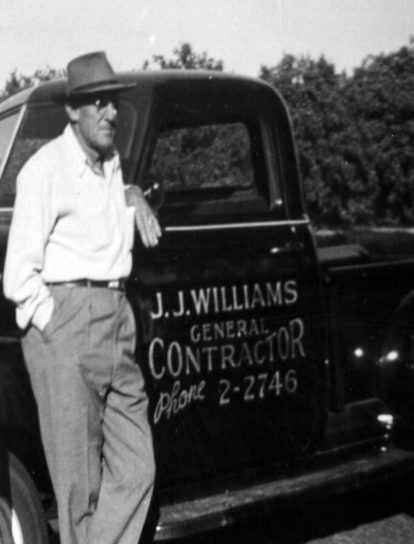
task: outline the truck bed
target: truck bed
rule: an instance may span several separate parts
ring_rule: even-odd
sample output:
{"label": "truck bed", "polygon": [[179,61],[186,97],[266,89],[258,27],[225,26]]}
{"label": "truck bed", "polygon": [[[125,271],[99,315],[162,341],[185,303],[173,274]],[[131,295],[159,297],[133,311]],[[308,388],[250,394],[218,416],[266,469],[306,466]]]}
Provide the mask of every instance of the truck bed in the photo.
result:
{"label": "truck bed", "polygon": [[322,230],[316,231],[315,236],[320,262],[323,267],[330,266],[352,264],[377,263],[387,261],[414,260],[414,228],[384,228],[361,228],[349,230]]}

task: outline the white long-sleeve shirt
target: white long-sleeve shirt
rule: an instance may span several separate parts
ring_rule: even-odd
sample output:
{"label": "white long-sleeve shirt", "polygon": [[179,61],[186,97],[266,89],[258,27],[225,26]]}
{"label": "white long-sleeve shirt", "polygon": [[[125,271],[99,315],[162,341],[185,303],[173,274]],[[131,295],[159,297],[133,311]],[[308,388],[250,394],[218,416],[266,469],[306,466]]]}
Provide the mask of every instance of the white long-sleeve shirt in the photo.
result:
{"label": "white long-sleeve shirt", "polygon": [[128,277],[131,269],[135,208],[126,206],[124,188],[118,153],[104,161],[104,177],[94,172],[70,125],[68,125],[62,135],[44,146],[25,164],[17,179],[17,191],[6,256],[3,284],[5,296],[16,303],[16,322],[23,329],[31,322],[42,330],[53,313],[53,302],[47,284],[85,279],[110,281]]}

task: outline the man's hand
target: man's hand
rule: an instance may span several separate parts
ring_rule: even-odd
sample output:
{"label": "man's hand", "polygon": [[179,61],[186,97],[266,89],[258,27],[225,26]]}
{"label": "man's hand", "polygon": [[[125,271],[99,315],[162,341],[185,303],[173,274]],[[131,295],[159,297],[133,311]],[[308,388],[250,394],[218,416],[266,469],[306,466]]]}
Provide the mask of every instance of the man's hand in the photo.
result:
{"label": "man's hand", "polygon": [[147,202],[141,190],[138,186],[133,185],[125,187],[125,195],[127,206],[131,206],[135,207],[135,222],[143,243],[145,247],[153,247],[157,245],[162,232],[157,218],[153,211]]}

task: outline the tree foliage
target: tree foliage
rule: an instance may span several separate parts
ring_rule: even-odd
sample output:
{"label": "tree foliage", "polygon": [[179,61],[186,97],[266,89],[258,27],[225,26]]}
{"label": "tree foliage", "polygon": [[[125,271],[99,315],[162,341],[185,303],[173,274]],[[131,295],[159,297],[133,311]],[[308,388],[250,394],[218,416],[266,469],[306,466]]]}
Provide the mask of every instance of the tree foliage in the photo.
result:
{"label": "tree foliage", "polygon": [[145,61],[143,67],[145,69],[153,68],[166,69],[180,69],[203,70],[223,71],[223,61],[209,57],[206,52],[200,53],[195,52],[191,44],[184,42],[174,49],[172,58],[167,59],[162,55],[155,55],[152,57],[152,61]]}
{"label": "tree foliage", "polygon": [[65,76],[65,70],[57,70],[50,67],[45,68],[36,70],[31,76],[21,74],[14,70],[6,81],[4,89],[0,93],[0,101],[22,90],[40,83]]}
{"label": "tree foliage", "polygon": [[297,58],[287,54],[275,68],[262,67],[260,76],[279,89],[289,106],[295,131],[308,211],[316,224],[322,226],[353,225],[412,225],[414,221],[414,46],[412,42],[395,53],[368,57],[351,76],[336,73],[333,65],[322,56],[316,61],[306,57]]}

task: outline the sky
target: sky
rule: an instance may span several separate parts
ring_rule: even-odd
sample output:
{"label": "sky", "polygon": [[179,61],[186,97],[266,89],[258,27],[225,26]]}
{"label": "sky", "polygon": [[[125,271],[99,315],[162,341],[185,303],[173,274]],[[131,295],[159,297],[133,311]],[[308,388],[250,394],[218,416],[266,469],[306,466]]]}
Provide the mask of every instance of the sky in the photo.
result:
{"label": "sky", "polygon": [[222,60],[226,71],[257,77],[262,65],[273,67],[279,62],[284,54],[307,55],[316,59],[321,55],[334,64],[338,72],[346,69],[350,74],[369,54],[390,53],[409,43],[410,36],[414,36],[414,0],[0,0],[0,90],[14,69],[20,74],[31,75],[35,70],[50,67],[62,70],[73,57],[92,51],[105,50],[115,70],[140,69],[145,60],[151,60],[153,55],[172,57],[174,49],[184,42],[189,42],[197,53],[205,53],[217,60]]}

